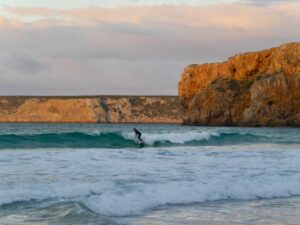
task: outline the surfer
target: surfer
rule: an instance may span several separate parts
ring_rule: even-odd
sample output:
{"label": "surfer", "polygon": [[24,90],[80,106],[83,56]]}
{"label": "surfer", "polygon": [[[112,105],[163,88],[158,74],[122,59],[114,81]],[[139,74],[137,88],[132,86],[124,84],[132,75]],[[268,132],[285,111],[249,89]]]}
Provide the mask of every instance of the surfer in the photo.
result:
{"label": "surfer", "polygon": [[135,135],[139,140],[142,144],[143,142],[143,140],[141,138],[142,133],[135,128],[133,129],[135,133]]}

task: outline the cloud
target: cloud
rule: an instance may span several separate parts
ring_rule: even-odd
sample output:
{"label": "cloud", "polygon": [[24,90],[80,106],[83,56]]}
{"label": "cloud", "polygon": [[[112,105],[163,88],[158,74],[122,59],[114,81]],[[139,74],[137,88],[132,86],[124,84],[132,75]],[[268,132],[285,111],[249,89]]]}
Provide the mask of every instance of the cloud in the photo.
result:
{"label": "cloud", "polygon": [[[247,6],[240,4],[214,4],[216,5],[198,6],[151,6],[106,8],[92,7],[84,9],[74,9],[58,10],[43,8],[27,8],[9,7],[2,11],[12,14],[21,18],[31,17],[36,16],[38,18],[32,22],[32,26],[52,26],[61,25],[65,22],[65,25],[73,26],[75,25],[87,27],[96,26],[100,23],[119,24],[147,24],[151,23],[164,24],[173,24],[187,26],[203,26],[207,27],[211,26],[234,27],[248,28],[253,26],[268,25],[276,15],[273,15],[273,8],[261,8],[254,6]],[[256,18],[252,19],[255,14]]]}
{"label": "cloud", "polygon": [[58,95],[73,94],[177,94],[177,84],[184,66],[188,64],[209,62],[222,60],[237,53],[257,50],[272,47],[284,42],[299,41],[300,35],[299,27],[300,23],[300,3],[289,3],[264,6],[241,4],[220,4],[201,6],[149,6],[106,8],[92,7],[84,9],[70,9],[58,10],[43,8],[4,8],[0,17],[0,80],[1,85],[0,94],[54,94]]}
{"label": "cloud", "polygon": [[46,71],[49,71],[49,66],[45,65],[38,60],[35,59],[30,57],[29,55],[25,56],[21,56],[20,54],[11,54],[7,57],[3,57],[2,55],[2,59],[0,62],[2,65],[10,69],[22,74],[39,74]]}
{"label": "cloud", "polygon": [[278,4],[282,4],[289,3],[298,2],[298,0],[242,0],[242,2],[253,4],[259,5],[263,5]]}

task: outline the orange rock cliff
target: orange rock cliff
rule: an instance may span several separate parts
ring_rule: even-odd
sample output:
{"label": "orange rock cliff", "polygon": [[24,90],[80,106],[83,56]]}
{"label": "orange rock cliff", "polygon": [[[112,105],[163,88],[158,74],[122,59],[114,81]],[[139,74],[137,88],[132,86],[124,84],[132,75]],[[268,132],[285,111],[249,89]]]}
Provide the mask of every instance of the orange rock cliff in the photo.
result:
{"label": "orange rock cliff", "polygon": [[160,123],[166,123],[175,124],[182,123],[182,109],[178,97],[172,96],[104,96],[80,97],[18,97],[0,97],[0,122],[33,122],[74,123]]}
{"label": "orange rock cliff", "polygon": [[183,124],[222,125],[261,126],[300,126],[300,43],[289,43],[267,50],[236,55],[229,58],[227,62],[187,66],[184,70],[178,88],[180,100],[184,108],[183,119]]}

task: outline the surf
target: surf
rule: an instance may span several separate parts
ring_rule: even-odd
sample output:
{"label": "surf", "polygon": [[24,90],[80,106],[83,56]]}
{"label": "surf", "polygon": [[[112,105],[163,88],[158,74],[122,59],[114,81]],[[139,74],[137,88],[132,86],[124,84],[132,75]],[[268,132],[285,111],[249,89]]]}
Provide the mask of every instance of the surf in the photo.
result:
{"label": "surf", "polygon": [[[236,146],[217,146],[195,147],[179,147],[151,148],[139,150],[129,149],[114,151],[105,148],[100,151],[96,149],[67,149],[63,151],[53,150],[33,150],[24,155],[24,151],[0,151],[2,163],[0,167],[3,175],[18,170],[11,176],[2,176],[0,194],[0,207],[14,208],[15,204],[21,203],[25,205],[33,203],[43,205],[45,201],[54,204],[61,202],[78,202],[97,214],[109,216],[125,216],[136,215],[161,206],[172,205],[181,205],[224,200],[229,201],[244,201],[260,199],[270,199],[282,197],[294,197],[300,195],[300,170],[299,165],[300,159],[299,146],[271,145],[240,145]],[[166,154],[167,150],[171,154]]]}
{"label": "surf", "polygon": [[[133,132],[123,131],[116,131],[112,132],[73,132],[53,133],[19,134],[4,134],[0,135],[0,149],[20,148],[24,149],[41,148],[138,148],[141,146]],[[143,143],[145,147],[156,147],[179,146],[193,146],[216,145],[220,145],[263,142],[272,141],[272,137],[268,137],[249,133],[245,133],[208,131],[189,131],[184,133],[178,132],[146,132],[142,134]]]}

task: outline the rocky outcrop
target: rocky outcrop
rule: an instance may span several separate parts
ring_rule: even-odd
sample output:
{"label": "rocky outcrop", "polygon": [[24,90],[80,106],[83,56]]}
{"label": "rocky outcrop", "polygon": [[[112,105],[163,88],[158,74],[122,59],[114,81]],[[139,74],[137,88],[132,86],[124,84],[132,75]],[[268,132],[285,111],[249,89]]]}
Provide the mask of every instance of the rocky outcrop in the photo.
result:
{"label": "rocky outcrop", "polygon": [[35,122],[76,123],[157,123],[182,123],[182,109],[178,97],[172,96],[93,96],[91,97],[0,97],[0,122]]}
{"label": "rocky outcrop", "polygon": [[269,126],[300,126],[300,43],[289,43],[280,46],[280,47],[262,51],[243,54],[239,54],[230,58],[226,62],[218,63],[187,66],[183,72],[181,81],[179,83],[179,94],[180,100],[184,108],[183,123],[188,124],[217,125]]}

